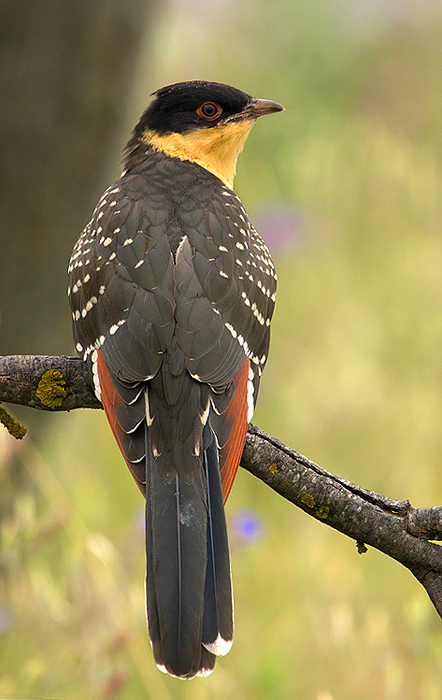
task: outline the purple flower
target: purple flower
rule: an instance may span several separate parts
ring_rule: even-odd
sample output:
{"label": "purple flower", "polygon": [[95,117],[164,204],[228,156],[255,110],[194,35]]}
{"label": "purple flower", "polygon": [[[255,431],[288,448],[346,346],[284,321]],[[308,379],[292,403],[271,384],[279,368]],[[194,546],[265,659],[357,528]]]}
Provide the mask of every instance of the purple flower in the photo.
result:
{"label": "purple flower", "polygon": [[251,510],[241,510],[234,516],[233,521],[234,530],[241,541],[245,543],[252,543],[262,540],[265,534],[265,528],[261,519]]}
{"label": "purple flower", "polygon": [[274,205],[268,205],[255,213],[253,219],[255,225],[258,232],[272,251],[276,252],[301,243],[305,228],[304,217],[301,212],[289,206],[281,204]]}

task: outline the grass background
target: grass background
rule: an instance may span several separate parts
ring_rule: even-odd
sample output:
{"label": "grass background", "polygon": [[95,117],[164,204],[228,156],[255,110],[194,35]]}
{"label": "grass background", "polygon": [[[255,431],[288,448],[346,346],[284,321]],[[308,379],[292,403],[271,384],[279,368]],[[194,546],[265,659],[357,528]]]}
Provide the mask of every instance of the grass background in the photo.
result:
{"label": "grass background", "polygon": [[[442,503],[442,242],[441,238],[442,132],[442,14],[437,3],[358,3],[336,0],[201,3],[196,1],[169,4],[140,58],[127,128],[131,127],[152,89],[172,81],[200,76],[232,83],[256,95],[283,102],[287,112],[258,122],[240,159],[236,188],[258,228],[269,239],[278,269],[279,287],[270,354],[254,422],[327,468],[366,487],[423,507]],[[442,626],[424,592],[405,570],[373,550],[359,557],[355,544],[302,514],[241,469],[228,503],[236,611],[236,638],[231,652],[207,679],[184,683],[162,676],[153,663],[144,621],[144,561],[141,499],[118,453],[101,412],[84,411],[47,418],[44,440],[31,434],[20,446],[0,432],[0,488],[4,491],[19,472],[24,485],[3,517],[0,568],[0,698],[137,698],[206,700],[226,697],[319,700],[437,700],[442,697]],[[247,540],[235,523],[245,508],[259,522],[258,537]],[[156,84],[146,86],[146,65]]]}

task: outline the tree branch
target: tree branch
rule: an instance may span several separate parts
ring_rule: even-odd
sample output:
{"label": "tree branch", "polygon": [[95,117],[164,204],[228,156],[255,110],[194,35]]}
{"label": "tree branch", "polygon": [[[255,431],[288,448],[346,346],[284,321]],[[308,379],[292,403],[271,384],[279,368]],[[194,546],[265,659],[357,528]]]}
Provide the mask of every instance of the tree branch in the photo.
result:
{"label": "tree branch", "polygon": [[[414,509],[408,501],[396,501],[358,486],[329,472],[255,426],[250,424],[240,465],[306,513],[355,540],[361,553],[365,551],[365,545],[371,545],[404,565],[425,588],[438,613],[442,618],[442,547],[427,540],[442,540],[442,507]],[[43,410],[70,410],[76,408],[102,408],[93,392],[85,364],[80,358],[62,356],[0,356],[0,401],[27,406]],[[0,422],[8,423],[3,417],[7,412],[0,410]]]}

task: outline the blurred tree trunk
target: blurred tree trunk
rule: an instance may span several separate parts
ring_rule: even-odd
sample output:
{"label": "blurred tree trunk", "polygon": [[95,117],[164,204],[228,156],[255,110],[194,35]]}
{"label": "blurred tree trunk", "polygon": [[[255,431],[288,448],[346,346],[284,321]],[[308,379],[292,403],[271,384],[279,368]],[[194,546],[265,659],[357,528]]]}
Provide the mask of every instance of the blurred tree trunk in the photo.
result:
{"label": "blurred tree trunk", "polygon": [[[102,191],[119,166],[119,152],[124,142],[122,130],[140,48],[145,32],[155,26],[156,0],[78,0],[74,2],[51,0],[3,0],[0,4],[0,91],[2,106],[0,113],[0,353],[53,352],[72,352],[70,311],[66,294],[68,262],[72,248]],[[30,485],[25,472],[13,457],[8,469],[0,467],[0,518],[13,508],[17,491]],[[41,440],[50,422],[31,418],[33,440]]]}
{"label": "blurred tree trunk", "polygon": [[77,2],[3,0],[0,6],[0,92],[2,105],[0,123],[0,353],[12,353],[68,351],[72,349],[70,315],[66,294],[66,269],[71,250],[103,188],[108,184],[106,175],[111,167],[118,167],[118,157],[122,142],[118,139],[130,92],[137,54],[146,26],[151,32],[156,4],[155,0],[84,0]]}

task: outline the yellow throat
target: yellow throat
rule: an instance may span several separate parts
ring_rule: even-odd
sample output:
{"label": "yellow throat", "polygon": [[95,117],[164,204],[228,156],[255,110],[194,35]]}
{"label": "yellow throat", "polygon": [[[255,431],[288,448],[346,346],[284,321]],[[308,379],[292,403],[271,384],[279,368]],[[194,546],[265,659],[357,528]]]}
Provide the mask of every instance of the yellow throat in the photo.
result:
{"label": "yellow throat", "polygon": [[197,129],[183,133],[171,133],[164,135],[160,135],[154,131],[148,129],[144,132],[142,140],[156,150],[181,160],[186,160],[196,163],[209,171],[224,182],[228,187],[232,188],[236,169],[237,159],[243,148],[247,138],[256,119],[251,119],[222,124],[209,128]]}

